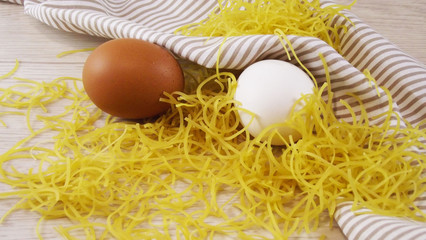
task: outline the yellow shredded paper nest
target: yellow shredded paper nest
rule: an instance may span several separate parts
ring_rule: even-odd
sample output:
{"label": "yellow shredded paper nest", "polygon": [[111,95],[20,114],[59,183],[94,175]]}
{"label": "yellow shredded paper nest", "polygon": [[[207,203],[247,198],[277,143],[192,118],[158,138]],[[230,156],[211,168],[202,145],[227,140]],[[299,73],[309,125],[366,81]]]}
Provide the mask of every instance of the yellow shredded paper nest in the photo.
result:
{"label": "yellow shredded paper nest", "polygon": [[[372,212],[387,215],[408,217],[415,220],[426,221],[426,215],[414,205],[414,200],[425,191],[425,178],[421,176],[425,168],[425,144],[419,139],[425,139],[426,131],[411,125],[393,111],[391,94],[385,89],[389,102],[388,110],[376,118],[383,118],[382,125],[373,125],[360,100],[360,114],[356,115],[349,103],[341,102],[353,116],[353,122],[345,122],[336,118],[333,112],[330,78],[321,86],[316,86],[313,94],[298,99],[306,105],[299,111],[292,113],[290,121],[284,123],[300,131],[302,138],[296,142],[291,141],[281,147],[273,146],[267,141],[259,141],[263,136],[253,139],[239,121],[233,97],[237,84],[237,78],[230,72],[217,72],[182,60],[186,81],[190,87],[186,91],[169,94],[162,101],[170,103],[171,109],[160,117],[131,122],[107,116],[94,106],[85,93],[80,78],[63,77],[47,82],[41,82],[15,77],[16,85],[0,89],[0,116],[7,114],[22,114],[26,119],[29,135],[0,156],[0,181],[14,187],[13,191],[0,193],[0,198],[19,197],[19,201],[2,219],[17,209],[26,209],[40,213],[40,222],[50,219],[65,218],[71,219],[74,225],[57,227],[57,231],[69,240],[82,235],[89,239],[170,239],[172,235],[179,239],[209,239],[226,235],[242,239],[286,239],[295,232],[317,230],[320,215],[325,211],[332,217],[339,202],[354,201],[354,209],[367,207]],[[34,167],[21,171],[13,166],[26,162],[37,163]],[[13,78],[18,68],[18,61],[15,68],[0,79]],[[57,106],[59,102],[63,112],[49,113],[50,106]],[[271,136],[278,133],[265,129]],[[327,74],[327,63],[322,59]],[[329,99],[322,98],[325,92]],[[366,71],[366,77],[373,80]]]}
{"label": "yellow shredded paper nest", "polygon": [[306,1],[296,0],[255,0],[251,1],[243,0],[231,0],[227,1],[218,1],[218,6],[209,14],[208,18],[197,23],[188,24],[176,29],[176,33],[188,36],[202,36],[215,37],[220,36],[224,37],[248,35],[273,34],[278,29],[288,35],[316,37],[326,42],[339,51],[340,45],[339,31],[346,31],[346,25],[333,25],[332,21],[336,16],[340,16],[351,22],[345,15],[339,12],[345,9],[349,9],[357,2],[355,0],[349,5],[334,4],[329,6],[323,7],[319,0]]}

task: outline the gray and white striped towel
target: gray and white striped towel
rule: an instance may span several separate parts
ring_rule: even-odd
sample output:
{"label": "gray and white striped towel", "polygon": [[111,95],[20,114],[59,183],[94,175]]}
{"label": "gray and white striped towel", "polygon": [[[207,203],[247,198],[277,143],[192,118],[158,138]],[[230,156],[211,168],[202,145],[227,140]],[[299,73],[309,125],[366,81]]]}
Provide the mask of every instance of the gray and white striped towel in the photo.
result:
{"label": "gray and white striped towel", "polygon": [[[334,18],[335,24],[346,24],[349,28],[347,32],[342,32],[341,54],[321,40],[308,37],[288,36],[290,41],[302,63],[313,73],[319,83],[325,82],[325,72],[318,53],[323,53],[329,66],[334,94],[336,116],[344,120],[351,120],[350,113],[337,100],[348,97],[344,94],[350,90],[358,94],[364,102],[370,115],[380,113],[387,108],[387,96],[378,97],[374,89],[370,87],[362,71],[367,68],[376,79],[378,84],[389,89],[395,102],[395,109],[413,125],[419,124],[421,120],[426,119],[426,67],[403,52],[349,11],[344,11],[345,15],[354,22],[356,26],[351,26],[344,17]],[[179,57],[190,60],[206,67],[215,67],[218,50],[223,40],[219,37],[214,37],[207,41],[205,37],[189,37],[172,34],[177,27],[206,18],[207,14],[216,6],[218,0],[164,0],[160,1],[148,0],[138,1],[112,0],[9,0],[8,1],[24,5],[25,13],[53,27],[67,31],[109,38],[133,38],[142,39],[165,47]],[[426,239],[426,223],[416,222],[411,220],[370,214],[357,215],[351,210],[352,202],[339,205],[334,218],[348,239]],[[288,60],[278,37],[274,35],[253,35],[228,38],[223,48],[219,67],[237,69],[241,69],[260,59],[272,58]],[[426,210],[426,193],[416,202],[419,209]],[[323,0],[322,5],[331,5],[333,1]],[[425,125],[419,127],[425,129]]]}

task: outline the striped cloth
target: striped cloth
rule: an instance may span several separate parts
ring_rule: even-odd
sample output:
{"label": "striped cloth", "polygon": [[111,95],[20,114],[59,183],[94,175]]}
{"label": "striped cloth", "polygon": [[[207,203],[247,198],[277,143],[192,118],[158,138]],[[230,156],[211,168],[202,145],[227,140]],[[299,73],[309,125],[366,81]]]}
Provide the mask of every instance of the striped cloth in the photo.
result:
{"label": "striped cloth", "polygon": [[[362,71],[368,69],[379,85],[388,88],[392,94],[396,111],[413,125],[418,125],[422,119],[426,119],[426,66],[406,54],[349,11],[343,12],[356,26],[352,26],[343,16],[334,19],[335,24],[344,24],[348,26],[348,32],[341,32],[342,48],[340,53],[319,39],[307,37],[289,36],[288,37],[297,55],[303,64],[312,72],[319,83],[325,82],[325,71],[318,53],[324,54],[329,68],[334,94],[334,108],[336,116],[343,120],[351,120],[351,114],[339,103],[339,99],[352,100],[345,94],[349,91],[356,93],[364,102],[369,114],[373,116],[384,111],[388,104],[386,96],[378,97],[375,89],[370,86]],[[216,4],[218,0],[164,0],[160,1],[148,0],[140,1],[114,0],[7,0],[24,5],[25,13],[53,27],[67,31],[109,38],[136,38],[158,44],[168,49],[178,57],[195,62],[206,67],[215,67],[218,51],[223,41],[222,37],[214,37],[208,40],[204,37],[190,37],[175,35],[173,32],[177,27],[204,19]],[[335,214],[335,220],[348,239],[426,239],[426,224],[407,219],[368,214],[357,215],[351,209],[353,203],[347,202],[339,205]],[[256,61],[269,58],[288,60],[285,52],[278,37],[274,35],[252,35],[248,36],[231,37],[225,42],[220,59],[220,67],[234,69],[242,69]],[[419,208],[426,211],[426,193],[416,202]],[[333,1],[323,0],[322,5],[331,5]],[[292,57],[291,62],[296,63]]]}

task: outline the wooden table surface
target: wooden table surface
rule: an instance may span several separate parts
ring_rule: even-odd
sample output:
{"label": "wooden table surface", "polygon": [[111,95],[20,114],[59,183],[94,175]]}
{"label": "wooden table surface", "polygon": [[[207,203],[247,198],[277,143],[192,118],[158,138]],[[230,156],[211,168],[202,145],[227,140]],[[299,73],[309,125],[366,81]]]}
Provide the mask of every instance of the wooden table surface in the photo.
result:
{"label": "wooden table surface", "polygon": [[[71,55],[65,58],[56,58],[57,54],[63,51],[97,46],[106,40],[85,35],[64,32],[54,29],[23,13],[23,7],[15,4],[0,2],[0,76],[9,71],[15,65],[15,59],[19,60],[21,65],[16,75],[39,81],[48,81],[60,76],[66,76],[81,77],[82,66],[89,53],[85,52]],[[426,64],[426,19],[425,15],[426,9],[426,0],[359,0],[351,10],[364,21],[407,53],[422,62]],[[17,211],[8,217],[0,226],[0,239],[37,239],[35,232],[35,226],[39,217],[36,213],[24,211]],[[26,121],[19,116],[1,118],[7,123],[8,127],[0,126],[0,154],[4,153],[16,142],[29,134],[23,127]],[[328,220],[325,216],[323,222],[318,232],[308,235],[295,236],[294,239],[317,239],[324,233],[328,239],[345,239],[337,226],[330,229],[328,225]],[[45,239],[61,239],[53,228],[57,224],[66,223],[66,219],[43,223],[42,234]],[[0,216],[16,203],[17,199],[0,200]],[[0,80],[0,88],[13,84],[11,79]],[[336,3],[346,4],[352,2],[349,0],[335,0]],[[8,191],[8,186],[0,185],[0,192]]]}

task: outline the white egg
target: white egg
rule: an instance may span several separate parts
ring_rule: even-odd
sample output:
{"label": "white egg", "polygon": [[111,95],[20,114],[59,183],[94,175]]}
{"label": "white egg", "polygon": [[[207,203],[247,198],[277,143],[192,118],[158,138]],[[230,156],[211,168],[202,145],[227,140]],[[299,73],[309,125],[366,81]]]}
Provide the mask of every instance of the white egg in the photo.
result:
{"label": "white egg", "polygon": [[[279,60],[264,60],[255,63],[246,68],[239,77],[234,99],[240,103],[239,107],[248,111],[254,114],[254,119],[253,115],[242,110],[237,111],[242,123],[248,130],[252,136],[257,137],[264,129],[273,124],[283,123],[288,118],[292,108],[296,101],[304,94],[312,94],[314,85],[311,79],[306,73],[296,66],[290,63]],[[293,129],[285,126],[275,128],[284,139],[288,140],[290,134],[294,140],[298,140],[301,136],[297,129]],[[280,137],[275,135],[271,142],[274,145],[280,145],[284,144]],[[299,110],[303,106],[297,106]]]}

